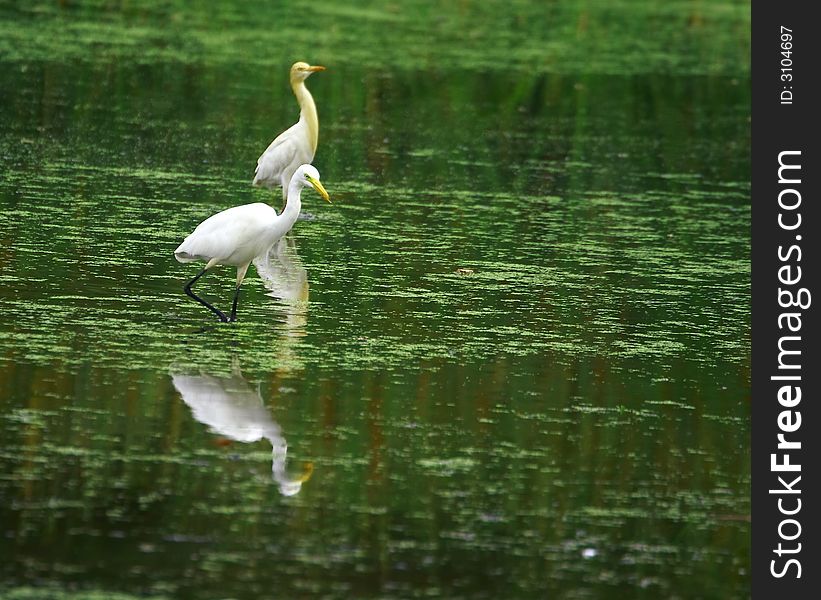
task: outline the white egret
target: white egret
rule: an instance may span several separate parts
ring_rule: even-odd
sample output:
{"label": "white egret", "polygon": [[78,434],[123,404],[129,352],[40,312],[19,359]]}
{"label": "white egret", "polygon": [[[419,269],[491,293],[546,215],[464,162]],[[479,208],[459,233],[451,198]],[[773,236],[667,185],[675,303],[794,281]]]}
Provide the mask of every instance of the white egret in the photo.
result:
{"label": "white egret", "polygon": [[[254,203],[231,208],[216,214],[203,221],[182,243],[175,251],[177,261],[184,263],[201,260],[208,263],[184,288],[186,294],[216,314],[222,322],[235,321],[240,287],[250,264],[254,258],[263,255],[292,228],[300,213],[302,188],[312,186],[326,201],[330,202],[329,195],[320,182],[320,174],[312,165],[304,164],[298,168],[291,179],[288,189],[286,205],[280,215],[266,203]],[[217,265],[228,265],[237,267],[236,287],[230,317],[194,293],[191,288],[207,271]]]}
{"label": "white egret", "polygon": [[305,81],[312,73],[325,70],[324,66],[313,66],[303,62],[295,62],[290,69],[290,84],[300,107],[300,116],[299,121],[274,139],[258,160],[253,185],[271,188],[282,186],[283,198],[287,198],[286,193],[288,184],[299,165],[312,162],[315,154],[318,142],[319,124],[316,106],[312,96],[305,85]]}

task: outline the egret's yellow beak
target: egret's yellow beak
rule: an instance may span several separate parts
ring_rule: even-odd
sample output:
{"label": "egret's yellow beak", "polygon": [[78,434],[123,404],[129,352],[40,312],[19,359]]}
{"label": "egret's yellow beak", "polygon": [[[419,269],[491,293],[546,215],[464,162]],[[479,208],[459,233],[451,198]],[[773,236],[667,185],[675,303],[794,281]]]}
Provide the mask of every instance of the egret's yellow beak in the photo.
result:
{"label": "egret's yellow beak", "polygon": [[306,70],[312,72],[317,72],[326,70],[326,67],[318,65],[313,65],[315,66],[310,66],[305,69]]}
{"label": "egret's yellow beak", "polygon": [[328,193],[320,182],[320,181],[310,176],[306,175],[306,178],[317,192],[328,202],[331,203]]}
{"label": "egret's yellow beak", "polygon": [[312,462],[308,462],[305,466],[305,470],[303,474],[298,479],[299,482],[303,483],[309,480],[314,470],[314,466]]}

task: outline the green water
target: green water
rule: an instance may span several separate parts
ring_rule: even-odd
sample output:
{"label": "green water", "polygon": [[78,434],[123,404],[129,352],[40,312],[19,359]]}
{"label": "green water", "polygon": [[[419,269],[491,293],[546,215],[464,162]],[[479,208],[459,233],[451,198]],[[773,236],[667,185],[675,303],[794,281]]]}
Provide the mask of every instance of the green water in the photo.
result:
{"label": "green water", "polygon": [[[261,9],[259,3],[101,1],[0,3],[0,598],[397,598],[746,598],[749,585],[749,373],[750,367],[749,8],[745,3],[709,2],[317,2]],[[231,205],[280,199],[250,186],[255,161],[268,142],[298,116],[286,79],[288,66],[299,58],[329,67],[308,81],[320,111],[321,133],[316,161],[334,205],[306,191],[301,219],[286,243],[245,281],[236,325],[222,325],[181,291],[198,268],[174,261],[175,246],[204,218]],[[222,309],[229,309],[234,272],[224,267],[203,278],[198,290]]]}

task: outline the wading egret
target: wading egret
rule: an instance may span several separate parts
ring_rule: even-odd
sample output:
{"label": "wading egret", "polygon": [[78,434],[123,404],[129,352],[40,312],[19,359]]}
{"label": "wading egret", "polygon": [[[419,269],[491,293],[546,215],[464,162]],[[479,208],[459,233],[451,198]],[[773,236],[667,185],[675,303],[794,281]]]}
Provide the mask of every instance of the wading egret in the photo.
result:
{"label": "wading egret", "polygon": [[290,69],[290,84],[300,107],[300,117],[298,122],[275,138],[258,160],[253,185],[271,188],[282,186],[283,198],[287,198],[287,187],[294,173],[299,165],[313,162],[318,142],[319,124],[316,106],[312,96],[305,85],[305,81],[312,73],[325,70],[324,66],[312,66],[303,62],[295,62]]}
{"label": "wading egret", "polygon": [[[216,214],[203,221],[182,243],[174,252],[178,262],[207,261],[206,265],[184,288],[186,294],[213,312],[222,322],[235,321],[240,287],[250,264],[253,259],[264,254],[293,227],[300,213],[302,188],[312,186],[326,201],[330,202],[329,195],[320,182],[320,173],[311,165],[305,164],[298,168],[291,179],[288,189],[286,205],[280,215],[269,205],[262,203],[254,203],[231,208]],[[230,318],[193,292],[192,287],[208,270],[217,265],[228,265],[237,267],[236,287]]]}

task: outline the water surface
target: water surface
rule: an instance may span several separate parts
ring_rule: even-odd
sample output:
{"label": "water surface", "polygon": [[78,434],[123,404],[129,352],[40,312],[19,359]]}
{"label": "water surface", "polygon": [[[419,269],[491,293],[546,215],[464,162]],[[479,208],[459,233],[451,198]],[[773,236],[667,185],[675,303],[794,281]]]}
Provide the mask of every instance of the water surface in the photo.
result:
{"label": "water surface", "polygon": [[[581,8],[574,3],[459,3],[438,13],[423,3],[311,4],[303,14],[283,8],[249,20],[250,3],[230,3],[212,13],[173,3],[88,3],[3,5],[0,29],[0,311],[0,598],[152,597],[157,598],[378,597],[744,598],[749,588],[749,13],[744,4],[620,3]],[[250,185],[256,158],[273,136],[297,117],[284,76],[291,61],[303,58],[329,67],[309,80],[322,119],[317,165],[335,205],[305,191],[305,218],[245,282],[237,324],[221,325],[181,291],[197,268],[174,261],[173,248],[204,218],[231,205],[279,199]],[[220,307],[230,306],[233,273],[225,267],[204,278],[198,289]]]}

